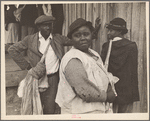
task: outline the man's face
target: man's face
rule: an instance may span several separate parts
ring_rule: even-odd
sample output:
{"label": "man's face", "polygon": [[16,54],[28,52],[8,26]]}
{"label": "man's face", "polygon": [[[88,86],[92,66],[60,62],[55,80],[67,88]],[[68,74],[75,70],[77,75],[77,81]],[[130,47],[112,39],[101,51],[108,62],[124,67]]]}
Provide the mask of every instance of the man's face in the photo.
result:
{"label": "man's face", "polygon": [[116,30],[112,29],[109,29],[107,35],[108,40],[113,39],[116,37],[119,37],[121,32],[121,31]]}
{"label": "man's face", "polygon": [[53,25],[52,27],[52,23],[43,23],[38,26],[38,30],[41,32],[42,36],[47,36],[45,37],[49,36],[52,31]]}
{"label": "man's face", "polygon": [[92,39],[92,34],[90,30],[87,26],[83,26],[79,28],[72,34],[72,39],[74,42],[74,47],[82,51],[86,51],[89,47],[91,45]]}

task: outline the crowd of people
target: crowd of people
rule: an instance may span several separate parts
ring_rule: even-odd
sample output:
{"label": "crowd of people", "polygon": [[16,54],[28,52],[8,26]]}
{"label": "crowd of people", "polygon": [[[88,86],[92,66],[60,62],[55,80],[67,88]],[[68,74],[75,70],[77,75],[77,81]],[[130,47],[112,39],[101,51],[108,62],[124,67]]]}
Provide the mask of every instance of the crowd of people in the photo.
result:
{"label": "crowd of people", "polygon": [[[21,34],[21,40],[14,39],[13,45],[9,47],[8,51],[11,56],[21,69],[25,70],[25,69],[29,70],[30,74],[37,79],[40,80],[38,85],[39,89],[41,103],[43,111],[43,114],[55,114],[56,104],[60,105],[59,106],[60,114],[86,114],[115,113],[131,113],[133,110],[133,102],[139,101],[139,97],[137,71],[137,64],[138,52],[137,48],[136,43],[124,38],[124,36],[128,31],[126,27],[126,21],[121,18],[114,18],[106,27],[108,30],[107,42],[103,44],[101,55],[100,56],[97,52],[90,48],[93,39],[96,37],[100,26],[99,22],[95,28],[92,25],[92,23],[81,18],[76,19],[69,27],[68,35],[66,36],[61,35],[63,19],[63,16],[59,10],[55,15],[53,9],[53,5],[41,5],[41,11],[46,14],[38,14],[40,13],[37,9],[40,5],[27,5],[23,5],[23,11],[27,6],[27,10],[31,11],[29,8],[31,7],[35,14],[37,11],[37,15],[32,16],[32,20],[27,22],[26,26],[27,30],[31,30],[28,28],[32,28],[32,32],[30,31],[28,35]],[[43,64],[40,60],[46,49],[48,44],[48,50]],[[64,53],[64,46],[73,46],[65,55]],[[29,61],[26,61],[21,53],[26,50]],[[23,24],[21,24],[21,32],[25,33],[24,30]],[[44,12],[44,8],[50,9],[48,13]],[[59,21],[57,16],[59,13],[62,17]],[[12,23],[18,23],[15,18]],[[33,27],[34,29],[36,25],[37,31],[33,31]],[[23,19],[23,15],[21,15],[21,19]],[[33,22],[30,25],[28,22]],[[61,23],[56,25],[56,22]],[[54,7],[56,9],[57,4]],[[29,19],[27,16],[25,19]],[[41,83],[46,82],[48,83]],[[8,29],[9,32],[9,26]]]}
{"label": "crowd of people", "polygon": [[13,44],[24,39],[25,36],[33,34],[37,32],[38,30],[34,23],[37,17],[41,16],[42,15],[50,15],[52,14],[56,19],[55,23],[53,29],[54,27],[53,33],[57,33],[62,34],[62,29],[64,17],[63,12],[63,5],[61,4],[51,4],[53,5],[47,4],[12,4],[10,5],[6,5],[4,6],[5,16],[5,38],[6,52],[8,48],[8,46]]}

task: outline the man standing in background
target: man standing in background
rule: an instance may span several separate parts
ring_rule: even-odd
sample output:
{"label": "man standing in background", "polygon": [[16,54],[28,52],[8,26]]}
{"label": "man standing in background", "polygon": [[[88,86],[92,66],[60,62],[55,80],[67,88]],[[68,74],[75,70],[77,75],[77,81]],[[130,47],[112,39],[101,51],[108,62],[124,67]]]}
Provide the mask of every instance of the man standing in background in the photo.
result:
{"label": "man standing in background", "polygon": [[138,74],[137,70],[138,64],[138,52],[136,43],[124,38],[124,36],[128,31],[126,27],[126,23],[124,19],[120,18],[115,18],[105,27],[108,28],[108,39],[109,41],[103,44],[101,56],[104,63],[106,59],[107,56],[108,58],[108,50],[110,50],[110,53],[108,67],[108,71],[112,73],[113,75],[118,77],[119,79],[119,81],[115,84],[115,88],[117,93],[117,96],[113,104],[113,112],[116,113],[131,113],[133,110],[133,102],[135,101],[139,101],[138,81]]}
{"label": "man standing in background", "polygon": [[[72,45],[72,43],[67,37],[57,34],[53,34],[53,24],[55,20],[55,18],[51,16],[42,15],[35,20],[35,24],[40,32],[34,33],[36,34],[26,36],[24,39],[18,42],[11,46],[8,50],[9,53],[13,59],[22,70],[28,69],[26,70],[28,70],[32,68],[31,75],[32,75],[38,79],[42,79],[44,80],[46,79],[48,83],[48,87],[47,85],[42,85],[42,89],[39,88],[40,92],[40,95],[43,108],[43,113],[46,114],[54,114],[55,112],[56,105],[55,101],[55,97],[57,92],[57,87],[59,80],[59,64],[64,53],[63,47],[66,45]],[[52,39],[45,59],[45,63],[43,63],[39,62],[47,46],[50,39],[51,37]],[[29,62],[25,60],[25,58],[20,53],[24,51],[26,51],[29,59]],[[42,75],[46,73],[46,76]]]}

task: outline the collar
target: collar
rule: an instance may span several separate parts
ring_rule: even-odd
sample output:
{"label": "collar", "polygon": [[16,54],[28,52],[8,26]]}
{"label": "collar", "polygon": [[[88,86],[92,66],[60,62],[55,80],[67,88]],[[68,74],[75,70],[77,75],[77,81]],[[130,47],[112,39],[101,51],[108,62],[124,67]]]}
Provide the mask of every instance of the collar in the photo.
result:
{"label": "collar", "polygon": [[[86,53],[78,49],[77,50],[81,51],[82,52],[91,56],[92,57],[94,57],[92,58],[96,60],[96,61],[100,58],[91,51],[93,49],[88,48],[88,52],[90,53]],[[72,49],[76,49],[74,46],[72,46]]]}
{"label": "collar", "polygon": [[116,37],[111,41],[117,41],[123,39],[120,37]]}
{"label": "collar", "polygon": [[[39,40],[43,38],[46,42],[45,38],[41,35],[41,32],[39,32]],[[52,39],[52,34],[50,32],[49,38],[48,36],[47,40]]]}

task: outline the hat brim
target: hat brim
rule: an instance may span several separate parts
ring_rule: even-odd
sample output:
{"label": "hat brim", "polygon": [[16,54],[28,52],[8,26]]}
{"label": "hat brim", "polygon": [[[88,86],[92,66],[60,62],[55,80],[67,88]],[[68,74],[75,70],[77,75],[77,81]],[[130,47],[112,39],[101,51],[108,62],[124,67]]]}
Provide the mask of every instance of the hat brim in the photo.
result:
{"label": "hat brim", "polygon": [[94,27],[93,27],[91,22],[89,21],[88,20],[85,24],[79,25],[76,26],[73,31],[69,32],[67,35],[67,37],[71,39],[73,37],[71,37],[74,32],[79,28],[83,26],[87,26],[92,27],[92,32],[94,29]]}
{"label": "hat brim", "polygon": [[119,30],[123,30],[123,32],[125,35],[128,31],[128,29],[124,27],[119,27],[111,25],[107,24],[109,25],[106,25],[106,28],[109,29]]}
{"label": "hat brim", "polygon": [[46,21],[40,24],[45,24],[54,23],[54,21]]}
{"label": "hat brim", "polygon": [[35,25],[41,24],[47,22],[51,23],[55,21],[55,17],[51,16],[42,15],[35,20]]}

